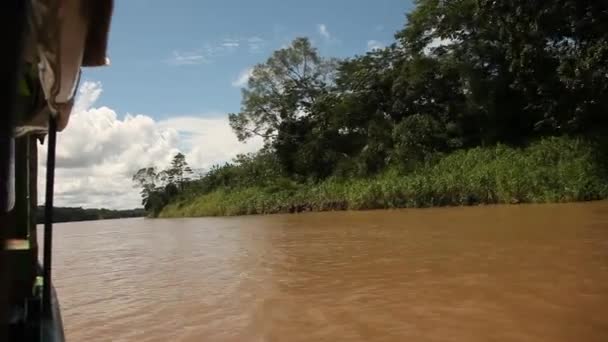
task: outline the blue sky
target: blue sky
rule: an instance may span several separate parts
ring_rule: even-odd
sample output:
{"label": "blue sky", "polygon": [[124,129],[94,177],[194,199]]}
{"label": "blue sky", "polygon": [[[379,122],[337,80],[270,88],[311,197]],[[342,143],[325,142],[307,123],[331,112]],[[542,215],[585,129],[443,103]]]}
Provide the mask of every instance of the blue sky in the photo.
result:
{"label": "blue sky", "polygon": [[[394,33],[404,25],[406,12],[412,9],[411,1],[387,0],[309,0],[305,1],[287,0],[202,0],[196,1],[116,0],[108,53],[113,64],[107,68],[85,70],[82,81],[99,81],[104,87],[97,104],[112,107],[121,117],[128,113],[144,113],[156,119],[163,119],[178,115],[215,116],[240,110],[240,90],[232,84],[243,70],[263,61],[274,51],[298,36],[309,36],[324,56],[346,57],[365,53],[371,40],[387,44],[392,41]],[[320,24],[325,26],[326,36],[320,32]]]}

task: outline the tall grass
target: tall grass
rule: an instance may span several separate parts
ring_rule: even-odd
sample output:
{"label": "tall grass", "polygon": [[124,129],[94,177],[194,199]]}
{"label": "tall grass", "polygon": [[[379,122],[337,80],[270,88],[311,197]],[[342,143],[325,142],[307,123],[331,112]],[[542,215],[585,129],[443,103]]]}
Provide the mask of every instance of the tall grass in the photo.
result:
{"label": "tall grass", "polygon": [[508,203],[533,203],[582,201],[608,198],[608,173],[602,160],[606,157],[598,146],[582,139],[561,137],[543,139],[525,148],[513,148],[502,145],[458,151],[443,157],[431,164],[422,165],[411,172],[404,174],[395,169],[390,169],[375,177],[364,179],[331,179],[315,184],[283,184],[279,186],[253,187],[219,190],[169,204],[161,213],[160,217],[241,215],[312,211],[374,209]]}

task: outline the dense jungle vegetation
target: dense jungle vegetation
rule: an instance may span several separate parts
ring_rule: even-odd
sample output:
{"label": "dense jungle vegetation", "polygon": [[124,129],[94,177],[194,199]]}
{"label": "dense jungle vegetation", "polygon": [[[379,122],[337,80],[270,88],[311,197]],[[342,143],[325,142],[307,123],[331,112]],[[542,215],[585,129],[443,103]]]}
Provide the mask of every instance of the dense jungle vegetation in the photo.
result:
{"label": "dense jungle vegetation", "polygon": [[343,60],[321,56],[307,38],[297,38],[287,47],[276,51],[263,63],[256,65],[242,95],[241,111],[228,116],[233,130],[242,142],[255,136],[264,138],[265,148],[254,154],[240,155],[231,162],[210,169],[195,177],[182,154],[176,155],[169,169],[143,168],[132,177],[141,190],[144,207],[151,216],[181,216],[226,215],[322,210],[415,207],[488,203],[553,202],[608,198],[605,137],[608,133],[608,2],[589,0],[536,1],[444,0],[418,0],[403,29],[395,34],[395,41],[389,46]]}

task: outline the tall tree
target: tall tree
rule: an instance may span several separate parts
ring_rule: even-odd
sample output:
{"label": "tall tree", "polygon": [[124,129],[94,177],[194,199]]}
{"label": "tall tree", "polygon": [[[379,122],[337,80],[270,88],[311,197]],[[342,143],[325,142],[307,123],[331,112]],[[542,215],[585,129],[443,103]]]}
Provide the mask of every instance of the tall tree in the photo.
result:
{"label": "tall tree", "polygon": [[255,66],[246,88],[242,90],[242,107],[239,113],[229,115],[230,124],[240,140],[245,140],[254,136],[259,136],[265,139],[266,143],[271,143],[277,138],[282,123],[297,121],[303,117],[310,116],[312,108],[321,96],[327,93],[327,87],[332,84],[335,71],[335,61],[321,58],[316,50],[307,38],[296,38],[288,47],[275,51],[271,57],[264,63]]}
{"label": "tall tree", "polygon": [[183,190],[185,183],[190,180],[191,175],[193,173],[186,160],[185,155],[180,152],[175,155],[172,160],[170,167],[162,172],[162,176],[166,181],[168,186],[170,184],[176,186],[178,189]]}
{"label": "tall tree", "polygon": [[152,207],[157,207],[159,203],[156,203],[157,196],[154,195],[157,190],[158,171],[153,167],[148,167],[146,168],[141,168],[133,175],[132,179],[135,184],[135,186],[141,188],[140,192],[142,199],[142,204],[146,211],[150,211]]}

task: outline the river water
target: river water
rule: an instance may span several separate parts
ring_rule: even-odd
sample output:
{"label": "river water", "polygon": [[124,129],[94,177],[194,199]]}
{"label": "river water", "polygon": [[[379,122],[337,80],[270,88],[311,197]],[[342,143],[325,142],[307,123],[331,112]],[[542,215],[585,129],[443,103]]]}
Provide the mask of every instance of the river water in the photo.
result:
{"label": "river water", "polygon": [[608,201],[582,204],[500,206],[357,212],[341,212],[226,218],[164,219],[131,219],[61,224],[55,230],[54,278],[62,306],[68,341],[608,341]]}

